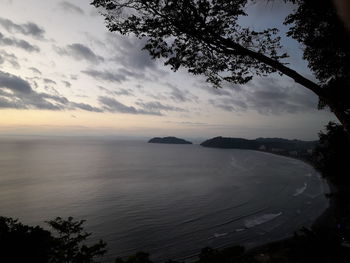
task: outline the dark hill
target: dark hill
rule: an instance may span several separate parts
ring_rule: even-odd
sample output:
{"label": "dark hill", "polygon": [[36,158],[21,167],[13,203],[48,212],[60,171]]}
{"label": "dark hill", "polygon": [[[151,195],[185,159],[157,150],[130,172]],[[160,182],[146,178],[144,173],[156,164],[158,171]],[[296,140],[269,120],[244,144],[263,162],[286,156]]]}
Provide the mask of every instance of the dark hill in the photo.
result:
{"label": "dark hill", "polygon": [[259,144],[257,141],[253,140],[249,140],[241,138],[230,138],[220,137],[217,137],[207,140],[202,143],[201,142],[201,146],[207,147],[220,148],[227,148],[246,149],[257,149],[259,148]]}
{"label": "dark hill", "polygon": [[186,141],[186,140],[174,137],[167,137],[159,138],[161,137],[156,137],[149,140],[148,143],[154,143],[171,144],[192,144],[192,142]]}
{"label": "dark hill", "polygon": [[279,138],[258,138],[254,140],[251,140],[239,138],[234,138],[216,137],[205,141],[200,145],[205,147],[222,148],[248,149],[253,150],[276,151],[290,151],[305,152],[315,147],[318,141],[311,141],[291,140]]}

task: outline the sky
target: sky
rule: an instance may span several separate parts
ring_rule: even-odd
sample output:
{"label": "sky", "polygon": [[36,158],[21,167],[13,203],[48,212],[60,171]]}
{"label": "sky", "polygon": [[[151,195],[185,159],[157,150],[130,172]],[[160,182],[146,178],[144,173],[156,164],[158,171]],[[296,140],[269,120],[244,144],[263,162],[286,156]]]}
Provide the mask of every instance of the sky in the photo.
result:
{"label": "sky", "polygon": [[[317,97],[285,76],[273,75],[263,78],[256,77],[246,85],[226,85],[221,89],[216,89],[206,82],[202,76],[192,76],[184,70],[173,72],[160,61],[151,60],[146,51],[141,51],[144,41],[130,36],[121,36],[106,29],[103,18],[94,7],[89,4],[90,0],[0,0],[0,135],[124,136],[141,137],[166,136],[172,135],[188,138],[207,138],[217,136],[225,136],[251,138],[264,137],[279,137],[309,140],[317,139],[317,134],[327,122],[335,119],[330,112],[317,110]],[[291,67],[313,80],[312,74],[307,68],[307,63],[302,60],[301,48],[298,43],[284,36],[286,29],[282,24],[284,18],[290,11],[292,7],[284,4],[261,4],[249,6],[249,16],[241,19],[241,24],[257,29],[269,27],[278,27],[283,35],[282,42],[290,57],[287,61]]]}

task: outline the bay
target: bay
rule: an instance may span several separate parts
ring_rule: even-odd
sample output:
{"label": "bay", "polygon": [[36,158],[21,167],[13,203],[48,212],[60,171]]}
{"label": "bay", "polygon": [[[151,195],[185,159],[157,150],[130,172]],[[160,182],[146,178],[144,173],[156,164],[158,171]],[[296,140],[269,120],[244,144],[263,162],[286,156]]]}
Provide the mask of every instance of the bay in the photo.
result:
{"label": "bay", "polygon": [[176,145],[148,144],[142,141],[120,141],[111,139],[91,138],[71,138],[23,139],[1,139],[0,164],[0,215],[18,218],[24,223],[45,226],[44,221],[60,216],[86,220],[86,230],[93,232],[92,241],[103,238],[108,244],[108,253],[103,260],[110,263],[117,256],[126,256],[139,251],[147,251],[155,261],[189,258],[198,253],[203,246],[222,247],[237,244],[243,244],[249,247],[286,237],[302,226],[309,226],[316,217],[322,213],[327,206],[327,202],[324,196],[325,184],[311,166],[298,160],[249,150],[220,149],[204,148],[198,145]]}

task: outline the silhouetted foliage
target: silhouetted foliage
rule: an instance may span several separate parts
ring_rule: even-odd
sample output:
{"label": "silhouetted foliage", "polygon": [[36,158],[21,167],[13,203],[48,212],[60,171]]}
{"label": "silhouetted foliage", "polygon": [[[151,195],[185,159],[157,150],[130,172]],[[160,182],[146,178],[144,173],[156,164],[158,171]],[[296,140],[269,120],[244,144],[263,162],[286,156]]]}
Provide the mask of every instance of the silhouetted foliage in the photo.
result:
{"label": "silhouetted foliage", "polygon": [[[338,105],[345,109],[350,109],[350,38],[338,16],[336,11],[333,7],[332,1],[326,0],[297,0],[298,6],[295,12],[287,17],[285,23],[292,26],[287,34],[291,36],[303,45],[304,57],[308,62],[309,68],[314,72],[321,86],[334,100],[338,101]],[[319,106],[322,108],[327,104],[322,99]]]}
{"label": "silhouetted foliage", "polygon": [[340,262],[348,262],[350,259],[350,254],[347,247],[342,245],[343,237],[334,232],[327,229],[323,229],[316,232],[310,230],[306,228],[302,228],[302,229],[296,232],[292,240],[290,246],[291,250],[289,254],[289,258],[297,261],[298,262],[323,262],[327,263]]}
{"label": "silhouetted foliage", "polygon": [[32,262],[45,263],[50,261],[52,249],[54,242],[50,232],[47,231],[38,226],[34,227],[24,225],[16,220],[10,218],[0,217],[0,262]]}
{"label": "silhouetted foliage", "polygon": [[85,221],[74,221],[71,216],[66,220],[58,217],[54,220],[48,222],[54,232],[54,234],[38,226],[34,227],[24,225],[16,220],[4,217],[0,217],[0,262],[16,262],[57,263],[92,263],[97,262],[96,257],[101,256],[106,252],[105,248],[106,244],[102,241],[92,245],[83,244],[90,234],[85,232],[82,225]]}
{"label": "silhouetted foliage", "polygon": [[326,127],[326,132],[319,132],[319,143],[315,149],[314,154],[314,163],[315,167],[319,170],[324,177],[328,179],[332,182],[338,184],[346,183],[350,183],[350,178],[349,174],[350,168],[350,143],[347,137],[347,133],[345,132],[344,127],[340,125],[333,122],[330,122]]}
{"label": "silhouetted foliage", "polygon": [[58,217],[54,220],[48,221],[49,226],[54,230],[54,235],[55,245],[52,250],[52,262],[58,263],[61,262],[80,262],[89,263],[95,262],[94,259],[97,256],[102,256],[106,252],[105,248],[106,244],[101,240],[97,243],[89,246],[83,243],[91,234],[84,231],[84,229],[82,226],[85,220],[78,221],[74,221],[72,217],[70,217],[66,220]]}
{"label": "silhouetted foliage", "polygon": [[[337,18],[333,7],[324,3],[330,0],[290,0],[300,7],[295,14],[288,17],[287,23],[295,23],[288,34],[301,42],[306,47],[304,57],[309,60],[311,69],[315,71],[320,82],[316,83],[304,77],[286,66],[282,60],[288,56],[282,50],[277,29],[273,28],[260,31],[238,25],[239,17],[248,15],[245,10],[247,3],[255,1],[242,0],[94,0],[91,4],[103,10],[108,29],[113,32],[118,32],[122,34],[133,34],[140,38],[144,38],[147,42],[144,47],[153,58],[165,58],[165,64],[170,66],[175,71],[181,67],[187,68],[189,72],[196,75],[200,74],[205,76],[208,81],[218,88],[224,80],[231,83],[246,84],[254,75],[265,76],[274,72],[287,75],[317,95],[324,104],[328,105],[350,134],[349,96],[343,96],[343,92],[349,84],[348,78],[344,76],[350,71],[338,70],[338,63],[343,64],[347,68],[346,64],[349,60],[345,37],[342,37],[343,42],[339,42],[341,35],[342,24],[334,22]],[[335,49],[331,45],[327,47],[328,41],[334,38]],[[325,84],[324,81],[328,79],[327,75],[332,76],[338,76]],[[316,16],[308,16],[314,12]],[[333,53],[337,54],[331,58]]]}

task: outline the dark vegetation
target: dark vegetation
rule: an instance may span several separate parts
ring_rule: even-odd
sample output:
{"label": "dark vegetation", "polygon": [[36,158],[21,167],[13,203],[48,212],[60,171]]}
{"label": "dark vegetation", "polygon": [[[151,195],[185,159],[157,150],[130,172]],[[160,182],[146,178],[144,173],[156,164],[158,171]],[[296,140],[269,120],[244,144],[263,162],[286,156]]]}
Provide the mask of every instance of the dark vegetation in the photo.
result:
{"label": "dark vegetation", "polygon": [[319,132],[319,142],[316,147],[313,155],[314,157],[314,164],[315,168],[319,170],[323,176],[333,183],[337,185],[350,186],[350,177],[349,173],[350,169],[350,140],[348,140],[347,134],[343,126],[330,122],[326,127],[326,132]]}
{"label": "dark vegetation", "polygon": [[234,138],[217,137],[204,141],[201,145],[205,147],[217,148],[234,149],[244,149],[260,151],[272,153],[292,157],[311,162],[313,158],[312,157],[312,153],[315,148],[317,144],[317,141],[311,141],[291,140],[279,138],[258,138],[254,140],[251,140],[239,138]]}
{"label": "dark vegetation", "polygon": [[83,226],[84,220],[75,222],[71,216],[66,220],[59,217],[46,223],[51,227],[52,231],[46,230],[39,226],[32,227],[21,223],[13,219],[4,217],[0,217],[0,262],[9,263],[22,263],[26,262],[45,263],[92,263],[97,262],[96,258],[105,254],[105,249],[106,245],[103,241],[93,244],[86,244],[87,239],[90,235],[90,233],[85,232]]}
{"label": "dark vegetation", "polygon": [[159,138],[161,137],[156,137],[149,140],[148,143],[153,143],[170,144],[192,144],[192,142],[186,141],[186,140],[174,137],[167,137]]}

